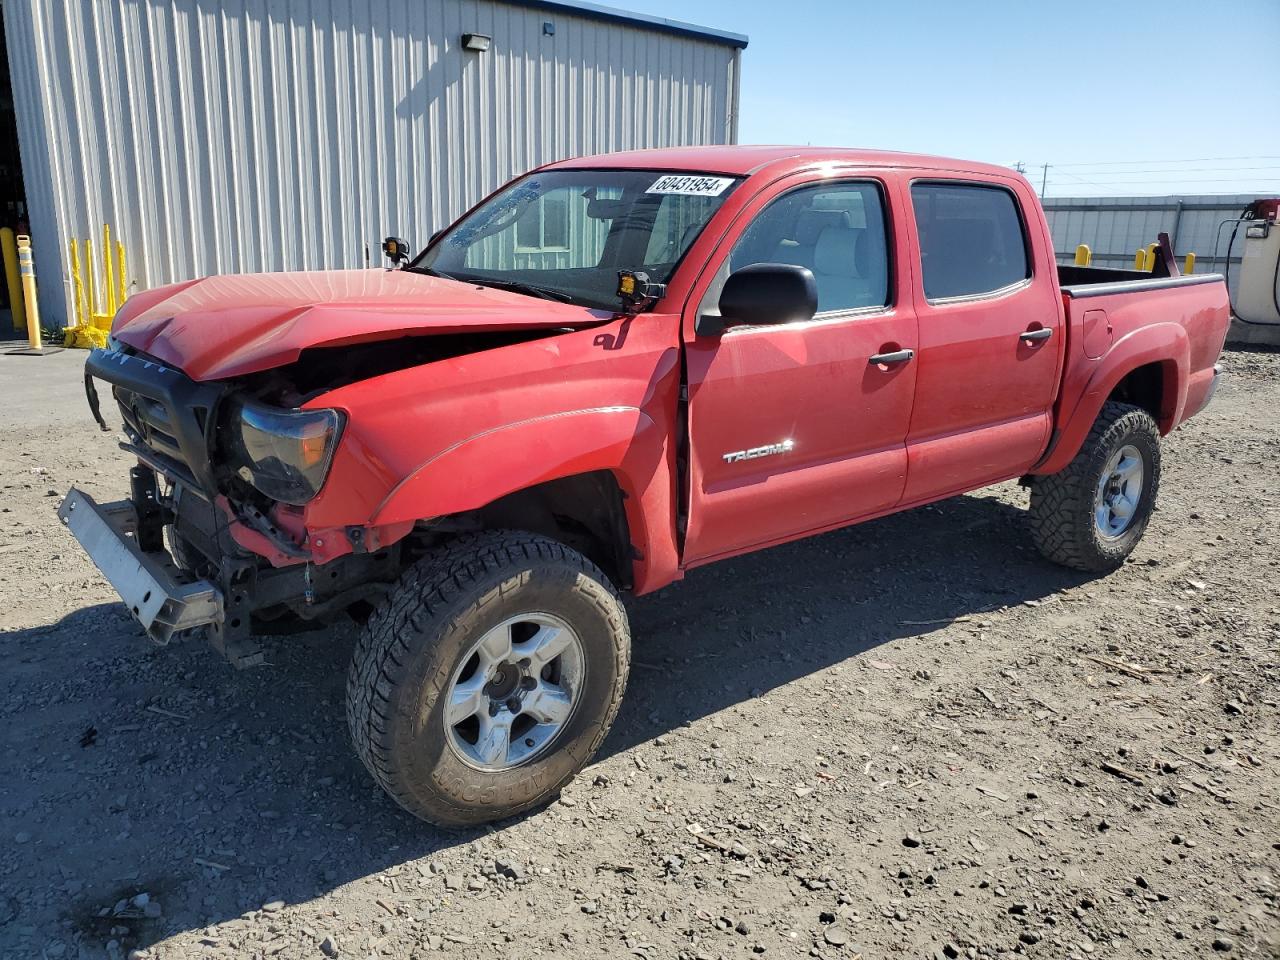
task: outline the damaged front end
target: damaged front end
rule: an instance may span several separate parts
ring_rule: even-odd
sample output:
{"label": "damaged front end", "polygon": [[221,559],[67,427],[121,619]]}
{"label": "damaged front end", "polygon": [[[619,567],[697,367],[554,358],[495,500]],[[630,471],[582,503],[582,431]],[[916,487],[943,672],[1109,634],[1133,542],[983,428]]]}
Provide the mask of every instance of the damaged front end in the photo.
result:
{"label": "damaged front end", "polygon": [[257,635],[288,632],[367,609],[384,595],[400,568],[399,543],[383,544],[400,532],[351,527],[326,538],[309,536],[303,522],[304,506],[322,486],[344,425],[340,411],[279,406],[237,383],[194,381],[180,371],[127,349],[94,350],[86,363],[86,385],[91,407],[98,408],[94,378],[109,384],[121,414],[126,441],[120,445],[140,461],[131,472],[131,499],[102,505],[73,487],[58,513],[156,643],[204,629],[212,645],[237,667],[252,666],[264,659]]}

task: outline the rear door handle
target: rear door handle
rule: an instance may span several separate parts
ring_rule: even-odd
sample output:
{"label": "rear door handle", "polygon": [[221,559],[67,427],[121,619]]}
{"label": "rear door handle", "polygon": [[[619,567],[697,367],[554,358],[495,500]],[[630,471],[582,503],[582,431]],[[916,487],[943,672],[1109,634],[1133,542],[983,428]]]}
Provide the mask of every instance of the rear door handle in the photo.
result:
{"label": "rear door handle", "polygon": [[867,360],[871,364],[895,364],[905,362],[911,360],[914,356],[914,350],[910,349],[902,349],[897,351],[873,355]]}
{"label": "rear door handle", "polygon": [[1033,330],[1029,330],[1022,332],[1019,336],[1020,340],[1028,343],[1045,340],[1051,337],[1053,330],[1050,328],[1041,328]]}

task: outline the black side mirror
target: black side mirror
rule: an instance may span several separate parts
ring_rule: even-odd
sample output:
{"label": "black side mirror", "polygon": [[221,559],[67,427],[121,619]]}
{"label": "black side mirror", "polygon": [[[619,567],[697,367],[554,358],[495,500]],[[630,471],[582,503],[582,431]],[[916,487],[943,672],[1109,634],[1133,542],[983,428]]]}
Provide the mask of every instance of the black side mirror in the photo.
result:
{"label": "black side mirror", "polygon": [[390,260],[394,268],[401,266],[411,258],[407,243],[402,239],[394,237],[388,237],[384,239],[382,247],[384,255]]}
{"label": "black side mirror", "polygon": [[[720,318],[699,317],[698,334],[714,334],[731,325],[763,325],[810,320],[817,311],[818,298],[815,278],[810,270],[799,265],[775,263],[758,263],[741,268],[730,275],[724,284],[719,301]],[[718,329],[712,330],[712,320],[719,320]]]}

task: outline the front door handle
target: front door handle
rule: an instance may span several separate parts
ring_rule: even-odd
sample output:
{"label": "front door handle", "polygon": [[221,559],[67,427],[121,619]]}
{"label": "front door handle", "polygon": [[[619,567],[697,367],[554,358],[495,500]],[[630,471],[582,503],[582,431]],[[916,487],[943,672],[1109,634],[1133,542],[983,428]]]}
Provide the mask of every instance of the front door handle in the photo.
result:
{"label": "front door handle", "polygon": [[1028,343],[1046,340],[1052,336],[1052,328],[1041,328],[1022,332],[1019,336],[1020,340]]}
{"label": "front door handle", "polygon": [[911,360],[914,356],[914,350],[910,349],[902,349],[897,351],[872,355],[869,359],[868,363],[877,365],[902,363]]}

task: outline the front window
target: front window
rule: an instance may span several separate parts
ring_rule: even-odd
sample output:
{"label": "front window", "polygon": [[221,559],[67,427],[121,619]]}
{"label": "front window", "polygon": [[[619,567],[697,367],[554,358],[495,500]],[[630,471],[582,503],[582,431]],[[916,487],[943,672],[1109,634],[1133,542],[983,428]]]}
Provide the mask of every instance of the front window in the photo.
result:
{"label": "front window", "polygon": [[870,182],[835,182],[796,189],[771,202],[742,233],[729,256],[730,272],[757,263],[792,264],[808,268],[815,276],[819,313],[882,307],[889,303],[889,268],[886,218],[878,184]]}
{"label": "front window", "polygon": [[741,179],[723,176],[642,170],[554,170],[534,174],[513,183],[468,215],[407,268],[483,285],[492,285],[591,307],[611,309],[618,305],[616,292],[620,270],[645,272],[652,283],[667,283],[684,254]]}

